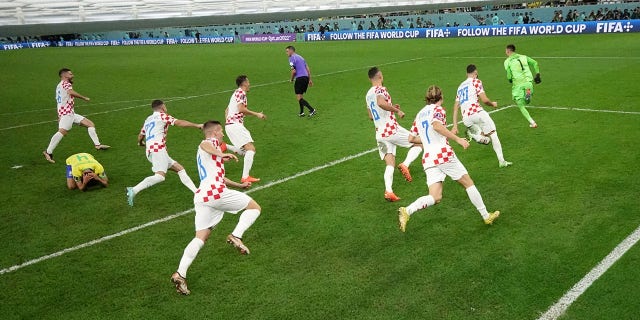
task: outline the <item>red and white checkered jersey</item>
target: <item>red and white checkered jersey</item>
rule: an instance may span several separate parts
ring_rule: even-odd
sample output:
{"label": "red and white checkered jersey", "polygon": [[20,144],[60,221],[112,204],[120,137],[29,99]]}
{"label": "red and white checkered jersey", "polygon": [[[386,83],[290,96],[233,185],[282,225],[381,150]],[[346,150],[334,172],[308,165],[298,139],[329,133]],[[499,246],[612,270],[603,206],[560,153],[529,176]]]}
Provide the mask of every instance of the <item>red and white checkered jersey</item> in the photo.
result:
{"label": "red and white checkered jersey", "polygon": [[58,115],[61,116],[74,113],[74,97],[67,92],[72,89],[72,85],[68,80],[63,80],[56,86],[56,98]]}
{"label": "red and white checkered jersey", "polygon": [[478,79],[474,78],[468,78],[460,84],[457,91],[456,100],[460,105],[463,118],[465,118],[483,110],[482,106],[480,105],[479,98],[479,94],[484,92],[482,81]]}
{"label": "red and white checkered jersey", "polygon": [[366,102],[372,116],[376,132],[376,138],[385,138],[395,134],[397,131],[399,126],[395,117],[394,112],[388,111],[380,107],[377,102],[377,97],[381,96],[389,103],[391,103],[391,98],[386,88],[382,86],[373,86],[368,90],[366,97]]}
{"label": "red and white checkered jersey", "polygon": [[424,169],[446,163],[456,156],[446,137],[435,131],[432,124],[437,121],[446,126],[446,114],[445,109],[441,106],[436,104],[432,104],[426,106],[420,110],[414,122],[410,132],[415,136],[420,136],[423,146],[423,156],[422,161]]}
{"label": "red and white checkered jersey", "polygon": [[[194,202],[207,202],[220,199],[222,193],[227,189],[224,180],[225,174],[224,161],[222,157],[213,155],[205,151],[199,146],[197,153],[197,164],[199,175],[201,181],[199,187],[194,196]],[[220,149],[221,142],[215,138],[210,138],[202,141],[201,143],[211,143],[216,149]]]}
{"label": "red and white checkered jersey", "polygon": [[142,128],[139,134],[145,135],[146,152],[148,156],[152,152],[157,152],[166,148],[166,138],[169,125],[173,125],[177,119],[167,113],[156,111],[146,119]]}
{"label": "red and white checkered jersey", "polygon": [[243,104],[247,107],[247,97],[245,92],[241,88],[237,88],[234,92],[230,99],[227,113],[226,124],[243,123],[244,117],[244,113],[240,112],[238,106],[239,104]]}

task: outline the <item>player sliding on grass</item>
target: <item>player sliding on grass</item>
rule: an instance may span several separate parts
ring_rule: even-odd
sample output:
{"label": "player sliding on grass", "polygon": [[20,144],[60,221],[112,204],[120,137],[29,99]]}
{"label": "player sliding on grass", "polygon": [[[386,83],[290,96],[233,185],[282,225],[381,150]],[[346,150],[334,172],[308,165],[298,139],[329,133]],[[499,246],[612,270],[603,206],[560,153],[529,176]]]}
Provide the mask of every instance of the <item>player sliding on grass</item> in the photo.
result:
{"label": "player sliding on grass", "polygon": [[[504,65],[507,75],[508,81],[513,84],[512,87],[512,96],[522,114],[529,122],[531,128],[537,128],[537,124],[529,114],[525,106],[530,103],[533,92],[533,80],[537,84],[541,84],[541,81],[538,64],[535,60],[527,56],[515,53],[517,52],[514,44],[509,44],[504,51],[508,58],[504,61]],[[535,74],[535,78],[532,73],[531,68],[533,68]]]}
{"label": "player sliding on grass", "polygon": [[394,202],[401,199],[395,194],[392,189],[396,150],[396,146],[410,148],[406,157],[405,161],[398,165],[398,169],[400,170],[407,181],[411,182],[412,180],[409,169],[410,164],[419,156],[422,149],[419,142],[415,144],[408,141],[409,131],[399,125],[395,117],[396,111],[399,117],[403,118],[405,114],[400,108],[399,104],[393,104],[390,96],[387,90],[383,85],[383,74],[376,66],[369,70],[368,75],[372,85],[366,95],[366,101],[369,118],[373,121],[376,132],[376,139],[378,146],[380,158],[385,161],[386,165],[384,176],[385,191],[384,196],[387,201]]}
{"label": "player sliding on grass", "polygon": [[435,205],[442,200],[443,182],[447,175],[462,185],[465,189],[470,200],[480,213],[485,224],[491,224],[500,215],[499,211],[488,213],[482,198],[464,166],[457,158],[447,139],[453,139],[465,149],[469,147],[468,141],[455,135],[446,128],[446,112],[442,106],[443,98],[441,89],[436,86],[430,86],[427,90],[426,99],[427,104],[418,114],[413,124],[409,141],[416,143],[422,142],[424,153],[422,161],[426,176],[429,195],[421,197],[408,206],[398,208],[400,231],[405,232],[410,216],[419,210]]}
{"label": "player sliding on grass", "polygon": [[194,195],[195,217],[195,236],[185,249],[177,271],[172,275],[171,280],[175,285],[177,292],[187,295],[191,293],[187,286],[186,279],[188,269],[209,237],[213,228],[221,221],[225,212],[236,213],[243,210],[238,223],[232,233],[227,236],[227,242],[233,245],[243,254],[250,254],[249,250],[242,241],[243,234],[255,221],[261,213],[261,208],[253,199],[244,193],[226,187],[230,186],[241,188],[250,188],[251,182],[237,183],[225,177],[224,161],[231,160],[239,161],[235,155],[222,152],[220,148],[224,134],[222,126],[219,121],[207,121],[203,127],[205,138],[200,144],[197,153],[197,165],[201,181],[199,188]]}
{"label": "player sliding on grass", "polygon": [[458,110],[461,109],[463,123],[467,128],[467,135],[478,143],[485,144],[493,143],[493,148],[497,156],[499,163],[499,167],[506,167],[513,164],[505,160],[503,155],[501,143],[498,137],[495,124],[487,112],[481,107],[480,102],[488,106],[497,107],[497,102],[490,100],[485,93],[482,82],[478,77],[478,72],[475,65],[471,64],[467,66],[467,78],[458,88],[454,106],[453,123],[453,127],[451,131],[454,135],[458,133]]}

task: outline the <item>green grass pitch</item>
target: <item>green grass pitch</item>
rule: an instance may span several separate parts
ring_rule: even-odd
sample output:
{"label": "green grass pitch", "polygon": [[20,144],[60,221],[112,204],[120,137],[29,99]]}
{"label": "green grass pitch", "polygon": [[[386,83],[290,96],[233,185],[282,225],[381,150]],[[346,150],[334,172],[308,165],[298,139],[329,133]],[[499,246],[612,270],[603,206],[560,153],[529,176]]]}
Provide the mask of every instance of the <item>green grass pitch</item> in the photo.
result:
{"label": "green grass pitch", "polygon": [[[192,211],[176,218],[0,274],[0,313],[3,319],[457,319],[536,319],[640,225],[638,210],[640,118],[638,85],[640,65],[640,34],[602,35],[353,42],[297,43],[297,50],[310,63],[315,84],[304,97],[319,110],[316,119],[298,118],[284,44],[76,48],[51,48],[1,52],[0,197],[0,269],[6,269],[191,209],[192,197],[175,174],[169,173],[165,182],[139,193],[134,207],[128,207],[123,191],[152,173],[136,138],[152,99],[165,99],[170,115],[195,122],[222,118],[238,74],[248,74],[253,87],[248,95],[249,108],[267,114],[266,122],[251,117],[245,121],[256,142],[257,151],[252,174],[263,179],[255,187],[284,180],[251,193],[264,212],[244,237],[253,254],[244,257],[223,242],[238,218],[227,214],[189,270],[190,297],[177,295],[169,279],[194,231]],[[397,209],[427,192],[419,160],[412,165],[413,183],[407,183],[397,171],[393,187],[402,200],[393,204],[383,201],[383,165],[375,151],[374,131],[366,112],[364,96],[369,87],[367,68],[376,65],[383,71],[390,94],[409,116],[399,122],[407,129],[423,103],[425,88],[433,83],[443,87],[449,123],[457,85],[464,80],[466,64],[476,64],[488,95],[503,107],[510,105],[510,88],[503,69],[504,48],[509,42],[540,63],[543,84],[537,86],[530,112],[540,127],[532,130],[516,108],[505,108],[493,113],[506,157],[514,166],[499,170],[492,147],[474,144],[467,150],[454,146],[490,209],[504,213],[491,228],[484,225],[460,185],[447,179],[442,204],[414,214],[404,235],[397,230]],[[640,247],[634,246],[573,304],[561,319],[634,319],[640,312]],[[54,93],[59,68],[70,67],[76,75],[74,89],[92,99],[89,103],[77,100],[76,111],[94,121],[102,141],[113,148],[96,153],[84,128],[74,127],[55,150],[56,165],[47,163],[40,154],[57,128]],[[104,165],[110,178],[110,188],[83,192],[66,190],[64,159],[75,152],[91,152]],[[168,151],[196,181],[195,151],[202,137],[197,129],[172,127],[168,136]],[[239,180],[243,162],[226,164],[228,178]],[[399,150],[398,158],[403,160],[407,149]]]}

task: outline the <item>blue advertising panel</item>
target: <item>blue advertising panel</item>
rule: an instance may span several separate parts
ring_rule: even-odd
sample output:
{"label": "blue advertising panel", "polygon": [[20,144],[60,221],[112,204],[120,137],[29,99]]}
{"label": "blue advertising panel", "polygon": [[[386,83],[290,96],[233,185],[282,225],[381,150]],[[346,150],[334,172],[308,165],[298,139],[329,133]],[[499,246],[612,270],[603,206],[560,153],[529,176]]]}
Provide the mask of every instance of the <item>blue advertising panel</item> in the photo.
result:
{"label": "blue advertising panel", "polygon": [[626,20],[622,21],[598,21],[563,23],[528,24],[520,25],[480,26],[407,29],[354,31],[326,32],[322,34],[317,32],[305,34],[305,41],[365,40],[396,39],[438,38],[505,36],[538,35],[592,34],[640,32],[640,20]]}

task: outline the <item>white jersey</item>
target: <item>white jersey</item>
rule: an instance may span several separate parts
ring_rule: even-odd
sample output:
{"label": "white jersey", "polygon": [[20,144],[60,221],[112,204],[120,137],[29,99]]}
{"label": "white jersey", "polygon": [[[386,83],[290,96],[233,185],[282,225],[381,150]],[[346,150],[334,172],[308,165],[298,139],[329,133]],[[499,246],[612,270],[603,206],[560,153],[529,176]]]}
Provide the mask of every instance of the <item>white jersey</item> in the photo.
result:
{"label": "white jersey", "polygon": [[479,94],[484,92],[482,81],[478,79],[474,78],[468,78],[463,82],[462,82],[458,88],[456,98],[455,100],[460,104],[463,119],[464,119],[478,112],[483,111],[479,101]]}
{"label": "white jersey", "polygon": [[[199,187],[194,196],[194,202],[199,203],[204,203],[220,199],[222,193],[227,189],[224,180],[225,174],[224,161],[222,157],[213,155],[205,151],[200,147],[198,147],[197,156],[197,164],[199,176],[201,181]],[[220,149],[220,141],[215,138],[202,140],[202,143],[209,143],[218,150]]]}
{"label": "white jersey", "polygon": [[386,88],[382,86],[372,86],[366,94],[366,102],[373,119],[376,132],[376,139],[385,138],[395,134],[397,131],[399,126],[393,112],[383,109],[377,104],[377,97],[381,96],[389,103],[391,103],[391,98]]}
{"label": "white jersey", "polygon": [[234,92],[230,99],[229,104],[227,108],[227,112],[226,125],[231,124],[238,123],[242,124],[244,119],[244,113],[240,112],[238,106],[239,104],[243,104],[247,107],[247,97],[245,91],[238,87]]}
{"label": "white jersey", "polygon": [[177,119],[166,113],[158,111],[156,111],[146,119],[142,128],[139,134],[145,135],[146,152],[148,156],[152,152],[158,152],[163,149],[166,149],[166,138],[169,125],[173,125]]}
{"label": "white jersey", "polygon": [[74,114],[74,97],[67,92],[72,89],[72,85],[69,81],[63,80],[56,86],[56,93],[57,111],[59,116],[63,116],[69,114]]}
{"label": "white jersey", "polygon": [[453,158],[455,158],[455,154],[446,137],[435,131],[432,124],[435,122],[439,122],[446,127],[446,114],[445,109],[441,106],[436,104],[427,105],[420,110],[414,122],[411,130],[411,134],[420,137],[423,145],[423,157],[422,161],[424,169],[449,162]]}

